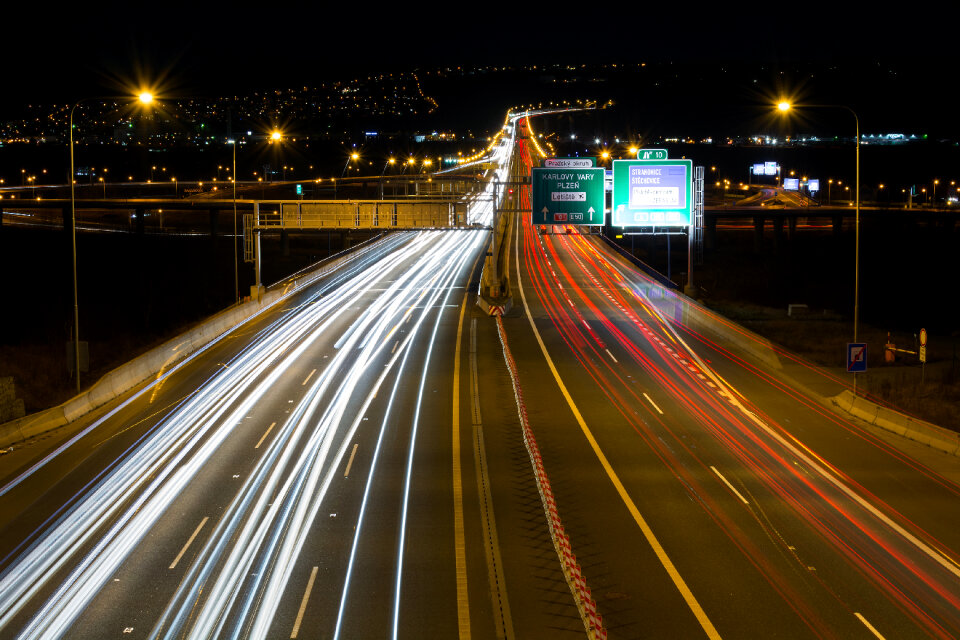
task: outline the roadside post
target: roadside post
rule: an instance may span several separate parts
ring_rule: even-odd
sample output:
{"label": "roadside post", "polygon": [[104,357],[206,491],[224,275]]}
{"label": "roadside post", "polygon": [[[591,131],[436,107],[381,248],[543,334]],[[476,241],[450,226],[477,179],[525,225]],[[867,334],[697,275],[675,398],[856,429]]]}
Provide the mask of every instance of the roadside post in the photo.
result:
{"label": "roadside post", "polygon": [[927,333],[925,328],[921,328],[919,336],[920,345],[919,348],[919,359],[921,363],[921,382],[923,383],[925,379],[926,346],[927,344]]}

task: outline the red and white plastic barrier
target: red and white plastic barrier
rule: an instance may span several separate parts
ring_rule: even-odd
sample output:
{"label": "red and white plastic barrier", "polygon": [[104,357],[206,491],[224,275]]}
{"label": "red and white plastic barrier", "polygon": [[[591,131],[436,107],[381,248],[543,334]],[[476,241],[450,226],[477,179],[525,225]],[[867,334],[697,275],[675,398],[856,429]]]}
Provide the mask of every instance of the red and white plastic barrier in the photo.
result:
{"label": "red and white plastic barrier", "polygon": [[566,581],[573,595],[589,638],[593,640],[606,640],[608,634],[602,625],[602,616],[598,613],[596,604],[591,594],[561,522],[555,498],[533,433],[530,427],[516,365],[509,348],[501,317],[497,315],[496,320],[505,359],[511,378],[516,399],[525,445],[528,452],[544,510],[551,538],[561,564]]}

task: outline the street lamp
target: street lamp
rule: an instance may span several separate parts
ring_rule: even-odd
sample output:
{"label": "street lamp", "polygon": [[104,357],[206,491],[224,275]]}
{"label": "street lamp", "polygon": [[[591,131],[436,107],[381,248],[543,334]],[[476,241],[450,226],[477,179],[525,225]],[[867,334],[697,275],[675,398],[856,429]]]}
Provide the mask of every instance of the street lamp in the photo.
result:
{"label": "street lamp", "polygon": [[[68,134],[70,151],[69,155],[70,161],[70,171],[71,219],[72,251],[73,298],[74,316],[73,336],[74,346],[74,369],[76,376],[76,389],[79,394],[81,389],[80,380],[79,316],[78,307],[76,224],[74,143],[73,138],[73,119],[75,110],[82,102],[95,98],[83,98],[74,103],[69,113],[69,130]],[[139,102],[143,105],[149,105],[154,101],[151,93],[144,91],[138,95]]]}
{"label": "street lamp", "polygon": [[355,152],[348,157],[346,162],[342,171],[341,178],[343,178],[351,160],[355,160],[359,159],[359,154]]}
{"label": "street lamp", "polygon": [[390,157],[384,165],[381,175],[382,178],[385,174],[386,169],[388,165],[392,165],[395,164],[396,160],[392,157]]}
{"label": "street lamp", "polygon": [[238,250],[237,246],[238,240],[237,203],[237,186],[235,178],[236,174],[236,149],[237,143],[236,139],[232,139],[227,142],[232,145],[233,166],[231,179],[233,184],[233,211],[234,233],[233,240],[235,281],[234,290],[235,301],[239,306],[240,300],[238,277]]}
{"label": "street lamp", "polygon": [[[855,125],[856,162],[855,183],[854,189],[855,195],[855,282],[853,343],[857,342],[858,335],[859,301],[859,255],[860,233],[859,226],[860,216],[859,197],[860,175],[860,144],[859,119],[855,111],[846,105],[812,105],[795,105],[800,108],[826,108],[845,109],[854,117]],[[781,113],[785,113],[795,107],[788,102],[782,100],[777,106]],[[856,397],[856,374],[854,371],[854,379],[853,392]]]}

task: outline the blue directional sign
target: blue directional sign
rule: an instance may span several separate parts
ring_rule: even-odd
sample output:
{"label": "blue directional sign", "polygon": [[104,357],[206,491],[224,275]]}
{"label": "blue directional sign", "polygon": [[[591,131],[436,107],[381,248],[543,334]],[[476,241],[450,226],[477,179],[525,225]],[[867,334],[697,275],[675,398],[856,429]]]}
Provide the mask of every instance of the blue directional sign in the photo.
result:
{"label": "blue directional sign", "polygon": [[692,205],[692,159],[675,160],[614,160],[613,168],[612,226],[690,226]]}
{"label": "blue directional sign", "polygon": [[867,343],[847,343],[847,371],[852,373],[863,372],[867,370]]}

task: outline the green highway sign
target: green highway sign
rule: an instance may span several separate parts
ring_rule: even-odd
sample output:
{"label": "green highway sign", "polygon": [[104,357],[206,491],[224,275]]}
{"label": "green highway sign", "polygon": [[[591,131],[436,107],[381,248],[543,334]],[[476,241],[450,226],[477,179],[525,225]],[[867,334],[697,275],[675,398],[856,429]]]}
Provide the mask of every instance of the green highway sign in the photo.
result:
{"label": "green highway sign", "polygon": [[552,168],[532,168],[532,224],[561,224],[602,225],[604,221],[605,195],[604,184],[605,169],[592,167],[572,169]]}
{"label": "green highway sign", "polygon": [[667,149],[639,149],[637,153],[637,159],[642,160],[668,160]]}
{"label": "green highway sign", "polygon": [[614,160],[613,165],[613,192],[611,224],[615,226],[690,226],[693,196],[692,183],[692,159],[676,160]]}

